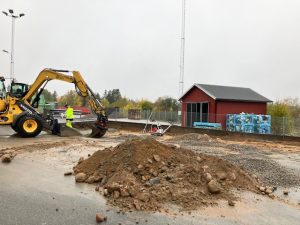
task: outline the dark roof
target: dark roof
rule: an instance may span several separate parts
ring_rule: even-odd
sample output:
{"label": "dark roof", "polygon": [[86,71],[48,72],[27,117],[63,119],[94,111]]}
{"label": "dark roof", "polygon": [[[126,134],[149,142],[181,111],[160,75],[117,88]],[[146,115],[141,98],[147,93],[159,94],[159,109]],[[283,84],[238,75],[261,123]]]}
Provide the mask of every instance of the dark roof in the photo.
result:
{"label": "dark roof", "polygon": [[213,85],[203,84],[195,84],[179,99],[181,100],[193,87],[197,87],[208,95],[215,100],[240,101],[263,102],[272,102],[271,100],[261,95],[249,88],[238,87],[226,86]]}

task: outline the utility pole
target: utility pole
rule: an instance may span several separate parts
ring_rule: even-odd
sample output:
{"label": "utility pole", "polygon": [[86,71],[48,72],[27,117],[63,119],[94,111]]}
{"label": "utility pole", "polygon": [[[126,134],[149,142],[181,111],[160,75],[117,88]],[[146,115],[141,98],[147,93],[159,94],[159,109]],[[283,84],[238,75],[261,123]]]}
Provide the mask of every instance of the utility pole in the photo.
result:
{"label": "utility pole", "polygon": [[179,87],[179,96],[181,96],[183,95],[184,87],[184,73],[185,55],[185,23],[186,5],[186,0],[182,0],[182,17],[181,34],[181,42],[180,59],[180,70]]}
{"label": "utility pole", "polygon": [[19,15],[14,14],[14,11],[11,9],[9,9],[8,12],[4,11],[1,12],[4,14],[4,15],[12,18],[11,39],[11,51],[9,52],[5,50],[3,50],[4,52],[9,53],[10,53],[11,58],[10,67],[10,77],[12,80],[13,82],[14,78],[14,45],[15,27],[15,19],[20,18],[26,15],[24,13],[20,13]]}

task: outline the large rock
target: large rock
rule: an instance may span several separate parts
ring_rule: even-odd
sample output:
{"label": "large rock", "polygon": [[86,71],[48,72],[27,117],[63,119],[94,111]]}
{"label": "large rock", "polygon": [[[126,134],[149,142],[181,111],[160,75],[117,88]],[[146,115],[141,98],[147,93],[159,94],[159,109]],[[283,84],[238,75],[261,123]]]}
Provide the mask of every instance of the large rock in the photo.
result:
{"label": "large rock", "polygon": [[157,162],[161,161],[160,160],[160,156],[155,154],[154,156],[153,154],[153,159]]}
{"label": "large rock", "polygon": [[235,202],[231,200],[228,200],[228,205],[231,206],[235,206]]}
{"label": "large rock", "polygon": [[161,173],[163,173],[168,170],[168,167],[167,166],[163,166],[160,170]]}
{"label": "large rock", "polygon": [[108,191],[109,194],[112,194],[116,191],[120,192],[120,185],[117,183],[113,183],[109,185],[108,185],[105,187]]}
{"label": "large rock", "polygon": [[143,202],[147,202],[151,199],[150,198],[149,194],[143,193],[139,193],[136,197],[137,199]]}
{"label": "large rock", "polygon": [[104,176],[101,180],[100,184],[103,185],[105,185],[107,182],[107,176]]}
{"label": "large rock", "polygon": [[89,176],[91,177],[87,178],[85,182],[91,184],[95,182],[95,180],[94,176]]}
{"label": "large rock", "polygon": [[133,204],[136,210],[141,210],[141,206],[138,200],[136,198],[133,202]]}
{"label": "large rock", "polygon": [[206,181],[209,182],[212,180],[212,175],[210,173],[206,173],[205,176]]}
{"label": "large rock", "polygon": [[208,189],[210,193],[216,194],[221,192],[221,186],[217,181],[213,180],[211,180],[208,184]]}
{"label": "large rock", "polygon": [[236,178],[236,174],[232,172],[233,173],[229,173],[229,179],[233,181],[235,181],[237,177]]}
{"label": "large rock", "polygon": [[121,197],[129,197],[130,195],[128,190],[126,189],[121,189],[120,192]]}
{"label": "large rock", "polygon": [[258,175],[253,174],[250,176],[255,179],[259,178],[256,176]]}
{"label": "large rock", "polygon": [[135,197],[137,194],[138,193],[136,189],[132,187],[129,187],[128,190],[129,194],[131,197]]}
{"label": "large rock", "polygon": [[290,194],[289,193],[289,191],[290,190],[287,189],[283,190],[283,194],[286,195]]}
{"label": "large rock", "polygon": [[116,191],[113,192],[113,197],[114,199],[118,199],[120,196],[120,192],[116,190]]}
{"label": "large rock", "polygon": [[157,177],[150,179],[147,183],[147,185],[151,186],[157,184],[161,183],[160,182],[160,178],[158,177]]}
{"label": "large rock", "polygon": [[196,159],[198,162],[202,162],[203,160],[201,157],[197,156]]}
{"label": "large rock", "polygon": [[[174,144],[172,145],[176,148],[180,148],[181,146],[178,144]],[[172,146],[172,148],[173,148],[173,147]]]}
{"label": "large rock", "polygon": [[269,195],[270,194],[274,191],[270,188],[269,188],[265,190],[265,193]]}
{"label": "large rock", "polygon": [[107,189],[105,188],[103,191],[103,195],[106,196],[110,195],[109,194]]}
{"label": "large rock", "polygon": [[217,172],[217,177],[221,180],[226,180],[227,176],[227,174],[223,171],[219,171],[221,172]]}
{"label": "large rock", "polygon": [[271,193],[267,195],[269,196],[269,197],[273,199],[275,198],[275,195]]}
{"label": "large rock", "polygon": [[99,223],[103,222],[107,220],[107,217],[99,213],[97,213],[96,216],[96,222]]}
{"label": "large rock", "polygon": [[143,165],[139,164],[138,167],[139,170],[141,170],[145,167]]}
{"label": "large rock", "polygon": [[78,173],[77,175],[76,173],[75,180],[75,181],[80,183],[81,182],[86,182],[84,181],[88,178],[87,177],[85,173]]}

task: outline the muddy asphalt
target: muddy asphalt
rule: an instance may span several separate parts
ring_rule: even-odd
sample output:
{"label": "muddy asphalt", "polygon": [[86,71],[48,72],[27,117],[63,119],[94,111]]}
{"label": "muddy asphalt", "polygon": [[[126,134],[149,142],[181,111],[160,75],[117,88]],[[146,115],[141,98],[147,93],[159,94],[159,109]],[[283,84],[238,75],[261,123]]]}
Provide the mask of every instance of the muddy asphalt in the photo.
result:
{"label": "muddy asphalt", "polygon": [[[63,177],[64,172],[71,170],[81,156],[86,157],[96,151],[110,146],[114,146],[128,139],[141,134],[111,130],[104,138],[95,140],[83,137],[62,138],[48,135],[44,133],[37,138],[31,139],[24,139],[14,136],[9,136],[14,133],[8,128],[0,127],[0,151],[11,149],[18,153],[10,164],[0,163],[0,225],[68,224],[81,225],[95,224],[95,214],[99,212],[107,216],[108,220],[105,224],[299,224],[300,218],[300,191],[299,187],[300,177],[300,147],[288,145],[264,142],[240,141],[226,141],[208,138],[199,139],[183,137],[177,138],[165,136],[157,139],[166,143],[178,144],[184,147],[207,154],[216,155],[243,167],[248,171],[254,173],[262,180],[278,188],[275,194],[277,198],[273,200],[264,196],[251,193],[238,193],[240,198],[235,207],[229,207],[226,202],[219,202],[218,206],[205,208],[188,213],[179,211],[171,206],[170,214],[160,213],[154,213],[130,212],[123,214],[117,209],[106,205],[105,199],[95,191],[93,185],[75,183],[73,176]],[[289,187],[290,194],[286,197],[282,193],[282,189]]]}

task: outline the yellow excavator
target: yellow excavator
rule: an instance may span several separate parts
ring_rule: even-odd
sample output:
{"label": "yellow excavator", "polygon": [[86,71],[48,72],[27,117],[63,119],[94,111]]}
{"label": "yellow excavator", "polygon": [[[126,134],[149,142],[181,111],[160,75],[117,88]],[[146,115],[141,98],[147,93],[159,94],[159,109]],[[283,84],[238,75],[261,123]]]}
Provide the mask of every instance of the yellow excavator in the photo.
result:
{"label": "yellow excavator", "polygon": [[43,129],[49,130],[54,134],[60,134],[60,126],[55,118],[51,115],[45,116],[38,112],[37,109],[40,97],[47,83],[52,80],[58,80],[69,83],[73,83],[75,85],[75,89],[78,95],[86,98],[93,113],[98,117],[92,127],[92,137],[102,137],[106,132],[108,128],[108,120],[104,108],[93,92],[84,80],[80,73],[77,71],[73,71],[49,69],[45,69],[41,71],[32,85],[28,85],[24,83],[19,83],[12,81],[11,83],[9,92],[6,92],[4,77],[0,77],[0,125],[11,125],[12,129],[22,137],[34,137],[40,134]]}

